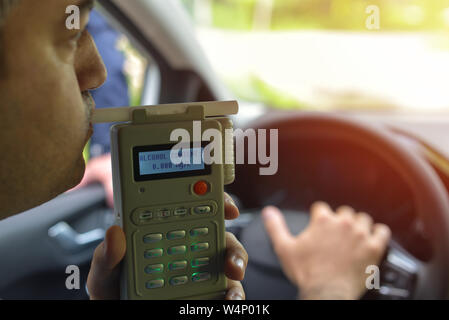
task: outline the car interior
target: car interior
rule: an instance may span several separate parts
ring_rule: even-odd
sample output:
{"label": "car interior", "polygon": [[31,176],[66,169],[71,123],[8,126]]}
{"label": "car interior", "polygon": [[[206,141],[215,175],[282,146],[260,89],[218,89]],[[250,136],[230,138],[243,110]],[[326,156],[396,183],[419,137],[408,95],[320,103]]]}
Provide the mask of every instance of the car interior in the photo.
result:
{"label": "car interior", "polygon": [[[449,117],[443,112],[412,112],[396,110],[364,111],[354,108],[329,110],[274,108],[267,103],[242,97],[222,78],[209,54],[223,48],[205,46],[192,23],[192,7],[185,8],[188,1],[118,0],[98,0],[96,8],[123,35],[144,62],[134,105],[149,105],[195,101],[239,100],[240,114],[233,117],[235,129],[279,129],[279,162],[277,175],[259,176],[260,163],[236,165],[236,181],[225,190],[235,199],[241,212],[238,219],[226,222],[227,230],[234,233],[248,251],[249,263],[243,284],[248,300],[297,300],[298,292],[283,273],[264,228],[260,213],[265,206],[274,205],[282,209],[292,233],[297,234],[307,227],[310,205],[316,201],[325,201],[335,208],[341,205],[349,205],[372,216],[375,221],[385,223],[391,228],[393,237],[381,264],[381,287],[364,295],[363,299],[447,299],[449,295],[449,144]],[[64,285],[66,277],[65,268],[69,265],[80,265],[82,282],[85,286],[94,248],[104,239],[105,232],[114,222],[113,210],[107,207],[103,186],[94,184],[76,191],[70,191],[43,205],[0,222],[0,254],[5,257],[0,265],[0,272],[8,276],[0,277],[0,296],[4,299],[63,299],[78,300],[89,299],[87,289],[68,291]],[[245,51],[238,48],[229,48],[229,59]],[[202,40],[216,35],[206,27]]]}

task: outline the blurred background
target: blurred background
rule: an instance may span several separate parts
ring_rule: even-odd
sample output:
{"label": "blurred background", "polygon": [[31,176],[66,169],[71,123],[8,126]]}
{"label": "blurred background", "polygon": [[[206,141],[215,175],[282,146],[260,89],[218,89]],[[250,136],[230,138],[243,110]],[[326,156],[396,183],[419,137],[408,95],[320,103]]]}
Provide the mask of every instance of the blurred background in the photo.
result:
{"label": "blurred background", "polygon": [[261,102],[272,108],[333,111],[346,110],[447,113],[449,109],[449,92],[446,77],[449,73],[449,0],[236,0],[179,0],[188,12],[197,35],[213,67],[232,92],[243,101]]}

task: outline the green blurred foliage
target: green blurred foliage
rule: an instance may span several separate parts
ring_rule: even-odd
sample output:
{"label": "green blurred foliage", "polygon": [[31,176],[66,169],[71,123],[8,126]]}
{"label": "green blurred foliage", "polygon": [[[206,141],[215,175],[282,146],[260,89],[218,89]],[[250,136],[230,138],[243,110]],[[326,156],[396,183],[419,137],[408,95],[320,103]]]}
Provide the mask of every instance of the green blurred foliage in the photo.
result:
{"label": "green blurred foliage", "polygon": [[288,93],[273,86],[264,81],[252,73],[251,75],[238,79],[225,79],[226,84],[236,96],[246,101],[261,102],[268,106],[288,110],[299,110],[297,109],[305,110],[310,109],[312,107],[300,101]]}
{"label": "green blurred foliage", "polygon": [[[442,30],[449,29],[449,10],[443,11],[449,7],[449,0],[273,0],[273,7],[271,11],[271,30],[321,29],[354,30],[366,31],[365,22],[367,17],[366,8],[370,5],[377,5],[380,9],[381,31],[409,31]],[[260,0],[210,0],[212,4],[213,26],[219,28],[238,30],[248,30],[252,29],[256,4]],[[192,13],[195,0],[181,0]]]}
{"label": "green blurred foliage", "polygon": [[[210,17],[205,21],[212,21],[212,25],[205,25],[223,30],[244,31],[253,31],[257,29],[263,31],[297,31],[310,29],[319,30],[334,30],[364,32],[389,32],[393,31],[410,32],[430,31],[443,37],[437,37],[432,45],[441,49],[449,50],[449,45],[447,41],[441,41],[449,30],[449,0],[272,0],[273,7],[265,10],[262,19],[267,19],[268,23],[256,24],[257,15],[264,0],[179,0],[184,4],[195,20],[196,14],[205,15],[204,9],[196,11],[195,5],[198,6],[209,1],[210,7]],[[232,78],[227,75],[223,76],[226,83],[236,96],[247,101],[262,102],[269,106],[284,109],[317,109],[312,106],[304,103],[281,88],[272,86],[252,73],[239,78]],[[392,109],[395,107],[374,97],[364,97],[356,94],[345,97],[343,93],[340,99],[350,105],[359,100],[375,109],[382,107]],[[369,5],[379,7],[380,21],[380,31],[368,31],[366,24],[367,20],[371,13],[366,11]],[[204,27],[204,19],[199,19],[195,22]]]}

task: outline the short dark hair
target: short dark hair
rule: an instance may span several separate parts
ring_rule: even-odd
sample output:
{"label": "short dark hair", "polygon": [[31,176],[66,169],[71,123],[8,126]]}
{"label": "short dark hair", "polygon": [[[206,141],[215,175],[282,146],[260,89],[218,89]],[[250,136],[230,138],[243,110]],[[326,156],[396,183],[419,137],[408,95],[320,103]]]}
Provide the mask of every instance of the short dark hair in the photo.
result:
{"label": "short dark hair", "polygon": [[0,0],[0,76],[2,75],[2,71],[4,71],[3,60],[3,49],[4,51],[3,44],[3,38],[2,29],[3,25],[6,20],[6,18],[10,11],[20,0]]}
{"label": "short dark hair", "polygon": [[11,9],[19,0],[0,0],[0,28],[6,19],[6,17]]}

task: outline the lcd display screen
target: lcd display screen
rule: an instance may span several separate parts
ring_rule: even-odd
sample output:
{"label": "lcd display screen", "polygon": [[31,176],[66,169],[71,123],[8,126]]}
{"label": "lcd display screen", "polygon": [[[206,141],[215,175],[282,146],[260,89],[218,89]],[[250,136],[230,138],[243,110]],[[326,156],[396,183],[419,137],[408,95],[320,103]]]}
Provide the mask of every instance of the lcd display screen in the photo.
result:
{"label": "lcd display screen", "polygon": [[174,145],[162,145],[160,146],[144,146],[134,148],[134,165],[135,181],[142,181],[190,176],[203,175],[210,174],[210,166],[205,164],[203,155],[204,151],[204,147],[188,147],[176,151],[180,159],[183,154],[182,163],[177,163],[171,159],[171,153]]}

